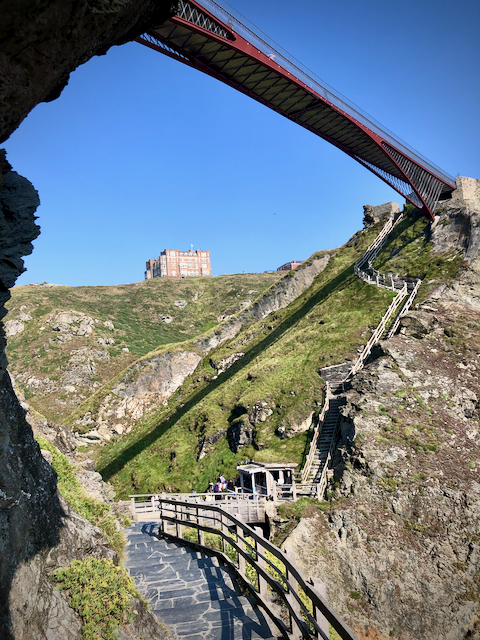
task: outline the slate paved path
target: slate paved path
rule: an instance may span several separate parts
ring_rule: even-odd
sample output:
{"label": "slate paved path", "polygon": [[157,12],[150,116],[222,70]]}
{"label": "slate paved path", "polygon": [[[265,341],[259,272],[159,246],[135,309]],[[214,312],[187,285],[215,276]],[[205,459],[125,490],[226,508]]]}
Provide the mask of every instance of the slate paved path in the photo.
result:
{"label": "slate paved path", "polygon": [[165,623],[180,640],[253,640],[274,638],[263,613],[248,597],[242,596],[228,569],[220,565],[217,558],[205,555],[191,548],[157,537],[159,523],[138,522],[126,529],[127,541],[125,565],[134,579],[138,589],[151,604],[153,612]]}

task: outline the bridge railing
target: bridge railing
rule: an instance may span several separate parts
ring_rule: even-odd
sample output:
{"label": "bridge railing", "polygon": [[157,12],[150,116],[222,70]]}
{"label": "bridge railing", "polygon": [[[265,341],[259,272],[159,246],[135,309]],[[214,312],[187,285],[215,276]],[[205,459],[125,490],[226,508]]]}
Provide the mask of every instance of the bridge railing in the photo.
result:
{"label": "bridge railing", "polygon": [[[326,600],[323,583],[317,579],[306,579],[296,565],[292,552],[283,552],[263,536],[260,528],[252,528],[241,519],[213,503],[193,504],[189,502],[161,498],[159,502],[160,524],[160,533],[167,537],[182,541],[202,550],[213,551],[226,564],[232,568],[287,640],[312,639],[320,638],[329,640],[329,623],[343,640],[359,640],[356,635],[330,606]],[[220,543],[221,550],[206,546],[205,534],[213,534]],[[198,543],[184,536],[185,528],[197,530]],[[278,616],[278,602],[281,602],[282,616]],[[173,533],[167,530],[173,526]]]}
{"label": "bridge railing", "polygon": [[198,5],[203,7],[213,15],[263,53],[272,59],[293,76],[331,104],[348,114],[377,134],[383,139],[430,170],[448,183],[455,183],[454,178],[448,174],[386,128],[347,98],[330,86],[250,22],[242,15],[229,6],[227,11],[220,3],[213,0],[194,0]]}

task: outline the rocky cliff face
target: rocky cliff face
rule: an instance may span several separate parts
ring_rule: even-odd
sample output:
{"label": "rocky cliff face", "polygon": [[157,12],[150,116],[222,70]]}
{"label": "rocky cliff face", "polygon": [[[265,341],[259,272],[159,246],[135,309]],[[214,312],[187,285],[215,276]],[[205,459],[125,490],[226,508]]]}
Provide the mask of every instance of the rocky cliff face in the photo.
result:
{"label": "rocky cliff face", "polygon": [[[56,567],[93,552],[102,556],[111,555],[98,531],[69,510],[57,495],[55,473],[41,455],[25,417],[25,412],[16,399],[6,368],[4,326],[0,331],[0,632],[2,638],[74,639],[81,636],[81,622],[60,594],[52,589],[46,575]],[[55,99],[68,80],[69,73],[93,55],[103,53],[112,45],[134,38],[150,24],[162,22],[169,14],[170,2],[136,1],[120,0],[116,2],[90,1],[76,2],[29,0],[21,3],[2,3],[0,71],[2,78],[0,90],[0,140],[4,141],[37,103]],[[3,154],[0,158],[0,319],[5,315],[4,305],[9,296],[8,290],[23,269],[22,257],[32,251],[31,241],[40,233],[33,214],[39,202],[37,193],[28,181],[12,171]]]}
{"label": "rocky cliff face", "polygon": [[[443,205],[439,221],[432,235],[433,246],[436,251],[442,251],[446,249],[451,249],[464,252],[465,258],[465,270],[455,282],[451,288],[442,292],[442,298],[460,302],[476,310],[480,310],[480,212],[466,205],[457,196],[452,202],[448,202]],[[480,180],[473,181],[480,185]]]}
{"label": "rocky cliff face", "polygon": [[[258,300],[233,317],[223,322],[208,335],[191,343],[188,350],[167,352],[144,359],[132,366],[101,403],[94,416],[90,410],[76,421],[76,429],[83,431],[88,427],[88,431],[79,437],[79,443],[94,444],[102,440],[109,440],[117,434],[129,433],[134,427],[134,423],[147,411],[162,404],[166,405],[169,398],[195,370],[203,357],[228,340],[235,337],[246,324],[263,319],[273,312],[285,308],[311,285],[315,277],[324,270],[330,258],[329,252],[314,256],[304,264],[276,283]],[[245,354],[237,352],[217,363],[211,360],[211,365],[219,375],[225,371]],[[206,449],[202,448],[201,454],[205,455]]]}
{"label": "rocky cliff face", "polygon": [[104,54],[112,45],[121,44],[135,38],[151,26],[160,24],[168,18],[175,3],[171,0],[65,0],[26,0],[20,3],[1,2],[0,41],[2,45],[0,56],[0,72],[2,79],[0,90],[0,142],[5,141],[36,104],[56,99],[68,81],[70,73],[93,56]]}
{"label": "rocky cliff face", "polygon": [[327,597],[364,639],[430,640],[480,638],[478,622],[480,593],[480,435],[479,431],[480,407],[480,323],[478,279],[475,271],[478,258],[477,213],[457,205],[446,210],[432,236],[436,247],[456,248],[468,255],[463,272],[452,287],[433,291],[434,296],[403,318],[399,334],[380,344],[368,365],[353,379],[341,420],[341,439],[334,463],[334,477],[329,492],[331,503],[324,513],[317,512],[302,520],[284,544],[296,551],[300,566],[311,575],[319,576],[327,583]]}
{"label": "rocky cliff face", "polygon": [[[0,331],[0,351],[2,359],[0,369],[0,553],[2,561],[0,565],[0,629],[3,637],[11,637],[12,621],[9,608],[9,595],[18,567],[59,543],[63,512],[56,493],[56,481],[55,474],[40,454],[39,448],[33,439],[32,433],[14,393],[6,368],[5,345],[3,327]],[[32,252],[31,241],[38,236],[39,229],[35,222],[34,213],[39,202],[37,193],[30,183],[13,171],[3,155],[0,159],[0,282],[1,309],[9,296],[8,290],[23,270],[22,256]]]}

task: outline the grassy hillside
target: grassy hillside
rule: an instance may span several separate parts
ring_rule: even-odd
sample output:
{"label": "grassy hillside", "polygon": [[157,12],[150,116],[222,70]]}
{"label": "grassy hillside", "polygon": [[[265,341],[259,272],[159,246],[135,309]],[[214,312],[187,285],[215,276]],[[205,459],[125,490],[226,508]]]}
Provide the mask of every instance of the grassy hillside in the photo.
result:
{"label": "grassy hillside", "polygon": [[[356,358],[358,349],[365,343],[393,297],[393,293],[364,283],[353,274],[353,266],[382,226],[378,225],[366,232],[360,233],[339,251],[309,289],[286,309],[272,314],[263,321],[248,326],[230,342],[225,344],[202,362],[194,373],[172,397],[168,407],[145,414],[131,434],[103,447],[98,453],[99,469],[104,477],[112,482],[120,495],[168,490],[202,490],[222,472],[226,476],[234,476],[236,464],[249,457],[262,461],[291,461],[302,464],[308,443],[309,431],[295,432],[301,423],[322,406],[324,384],[319,375],[320,367]],[[383,270],[394,270],[413,276],[426,277],[424,290],[450,280],[458,271],[463,259],[460,254],[433,255],[428,245],[428,222],[416,214],[401,223],[382,252],[376,265]],[[251,435],[251,442],[234,453],[229,445],[228,432],[242,427]],[[214,365],[234,353],[244,354],[235,364],[218,376]],[[264,421],[255,423],[254,409],[260,401],[269,414]],[[284,431],[294,437],[278,437]]]}
{"label": "grassy hillside", "polygon": [[[209,278],[189,278],[182,280],[155,279],[127,285],[96,287],[35,286],[29,285],[15,287],[7,307],[9,312],[5,321],[19,319],[24,324],[24,330],[8,338],[9,367],[33,408],[44,414],[47,418],[58,422],[66,417],[97,389],[127,367],[131,362],[162,345],[181,342],[201,334],[219,323],[218,317],[234,314],[261,294],[285,274],[279,273],[242,274]],[[68,331],[54,331],[55,320],[59,313],[74,311],[93,320],[90,333],[77,336],[81,321],[68,325]],[[72,375],[84,377],[76,392],[65,389]],[[105,321],[113,324],[113,329],[104,325]]]}

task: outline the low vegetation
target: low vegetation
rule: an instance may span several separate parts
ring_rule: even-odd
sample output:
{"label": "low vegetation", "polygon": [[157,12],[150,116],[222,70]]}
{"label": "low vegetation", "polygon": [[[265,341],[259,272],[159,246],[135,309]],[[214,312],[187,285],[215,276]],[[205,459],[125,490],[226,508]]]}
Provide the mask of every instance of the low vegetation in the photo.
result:
{"label": "low vegetation", "polygon": [[[286,308],[271,314],[263,321],[248,325],[232,340],[224,344],[210,357],[205,359],[169,401],[169,406],[152,411],[139,420],[133,433],[103,447],[99,456],[99,469],[106,479],[111,480],[121,496],[131,493],[147,493],[165,489],[189,491],[194,489],[203,491],[221,472],[226,476],[235,475],[238,462],[252,458],[262,461],[282,460],[301,464],[309,437],[308,427],[313,413],[322,407],[324,396],[324,384],[318,372],[323,367],[356,357],[357,351],[366,341],[393,297],[393,292],[366,285],[354,275],[353,264],[362,254],[378,232],[379,226],[360,235],[336,253],[308,290]],[[265,402],[270,414],[264,422],[251,423],[252,440],[234,453],[228,437],[241,422],[248,427],[252,408],[258,401]],[[219,375],[212,365],[239,351],[245,355]],[[278,435],[281,426],[294,437],[283,438]],[[218,440],[212,448],[207,443],[213,438]]]}
{"label": "low vegetation", "polygon": [[52,465],[57,474],[58,480],[57,486],[60,493],[71,507],[80,515],[99,528],[110,545],[116,552],[119,557],[123,557],[125,542],[123,533],[118,530],[116,521],[109,505],[87,495],[76,476],[74,468],[63,454],[59,452],[57,448],[41,436],[35,436],[40,448],[51,452],[53,458]]}
{"label": "low vegetation", "polygon": [[69,604],[79,615],[82,620],[82,637],[86,640],[113,640],[118,637],[117,630],[123,626],[133,621],[137,611],[133,609],[134,599],[140,597],[136,590],[134,582],[125,569],[114,565],[111,560],[100,559],[89,557],[82,561],[74,560],[69,567],[57,570],[50,578],[60,590],[66,590]]}
{"label": "low vegetation", "polygon": [[[58,422],[68,416],[74,408],[136,360],[163,345],[181,343],[216,327],[219,318],[237,313],[249,301],[253,301],[285,274],[279,272],[257,274],[242,274],[204,278],[188,278],[180,280],[161,278],[126,285],[91,287],[81,287],[24,285],[12,288],[12,297],[6,306],[8,310],[7,321],[31,316],[29,320],[22,320],[25,330],[8,338],[8,354],[10,370],[31,406],[51,420]],[[72,351],[86,348],[100,353],[100,359],[94,361],[95,372],[81,385],[77,394],[65,390],[64,374],[71,366]],[[63,343],[64,332],[52,330],[51,322],[58,313],[73,310],[94,319],[93,332],[83,336],[73,335]],[[45,394],[41,383],[48,378],[52,388]],[[114,340],[113,344],[99,344],[99,340]],[[27,383],[32,376],[39,381],[36,385]],[[114,329],[105,326],[105,322],[112,322]],[[77,330],[78,322],[71,326]]]}

